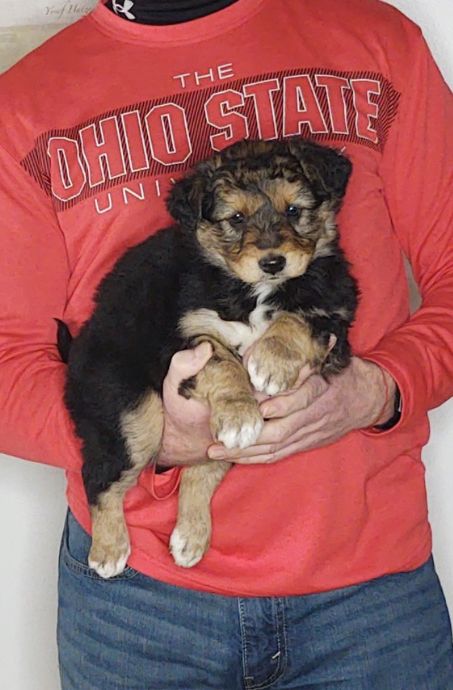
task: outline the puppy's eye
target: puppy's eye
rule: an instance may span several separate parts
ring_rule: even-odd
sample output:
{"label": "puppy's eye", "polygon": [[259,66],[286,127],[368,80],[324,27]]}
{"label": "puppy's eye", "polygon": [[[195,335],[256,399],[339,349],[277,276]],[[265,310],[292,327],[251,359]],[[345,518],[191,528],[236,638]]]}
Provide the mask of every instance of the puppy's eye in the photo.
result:
{"label": "puppy's eye", "polygon": [[239,225],[244,222],[245,218],[244,214],[240,212],[238,212],[229,218],[229,222],[233,225]]}
{"label": "puppy's eye", "polygon": [[300,217],[301,213],[301,209],[298,207],[294,205],[289,205],[286,210],[285,213],[287,217],[291,219],[296,220]]}

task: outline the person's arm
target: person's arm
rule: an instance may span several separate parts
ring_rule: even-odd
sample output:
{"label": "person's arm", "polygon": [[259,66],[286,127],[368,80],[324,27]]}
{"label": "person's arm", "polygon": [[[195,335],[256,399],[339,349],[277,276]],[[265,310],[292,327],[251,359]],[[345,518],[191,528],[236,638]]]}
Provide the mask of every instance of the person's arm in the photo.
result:
{"label": "person's arm", "polygon": [[[56,318],[62,318],[66,304],[69,269],[65,243],[52,203],[36,183],[8,153],[0,147],[0,452],[66,469],[79,470],[82,462],[79,443],[63,399],[66,366],[60,360],[56,345]],[[184,400],[177,392],[179,381],[195,374],[203,367],[211,354],[209,346],[201,346],[195,350],[179,353],[174,357],[164,385],[164,402],[166,406],[166,425],[159,462],[165,466],[198,462],[206,458],[207,446],[213,441],[209,429],[209,411],[197,402]]]}
{"label": "person's arm", "polygon": [[[364,354],[364,359],[354,358],[352,364],[327,387],[318,377],[313,377],[296,392],[286,396],[279,396],[261,406],[266,415],[275,418],[266,423],[258,445],[239,452],[226,452],[217,445],[209,450],[210,457],[223,458],[243,463],[274,462],[290,454],[326,445],[357,428],[368,434],[390,434],[404,424],[420,417],[449,398],[453,393],[453,100],[419,31],[410,23],[412,53],[406,62],[412,67],[401,97],[398,118],[390,132],[383,157],[381,173],[389,211],[402,248],[409,259],[422,296],[422,306],[405,324],[383,338],[372,351]],[[395,426],[385,431],[370,428],[384,422],[393,414],[395,382],[401,395],[401,418]],[[382,405],[382,414],[373,418]],[[390,407],[387,403],[391,390]]]}
{"label": "person's arm", "polygon": [[420,33],[412,59],[412,74],[401,99],[398,121],[388,140],[382,162],[382,176],[385,194],[395,230],[403,249],[409,260],[422,297],[422,306],[406,324],[384,337],[374,350],[366,356],[388,371],[396,381],[402,397],[402,410],[401,425],[407,419],[417,417],[448,399],[453,393],[453,103],[453,99]]}
{"label": "person's arm", "polygon": [[0,452],[68,469],[78,469],[81,463],[79,448],[63,399],[65,367],[61,362],[56,347],[56,325],[53,319],[62,316],[65,308],[69,270],[64,240],[51,202],[38,185],[7,152],[0,147]]}

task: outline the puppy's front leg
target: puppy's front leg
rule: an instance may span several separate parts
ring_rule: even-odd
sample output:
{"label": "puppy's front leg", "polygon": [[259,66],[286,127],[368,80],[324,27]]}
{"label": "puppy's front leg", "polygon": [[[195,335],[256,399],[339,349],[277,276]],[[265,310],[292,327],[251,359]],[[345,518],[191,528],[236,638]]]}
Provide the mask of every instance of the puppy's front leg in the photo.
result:
{"label": "puppy's front leg", "polygon": [[[211,426],[214,437],[229,448],[251,446],[257,439],[263,426],[263,422],[247,373],[238,359],[224,346],[210,339],[214,349],[214,354],[204,369],[194,378],[184,382],[180,390],[183,395],[208,402],[211,409]],[[200,561],[209,546],[211,534],[210,501],[217,487],[229,469],[231,464],[223,461],[210,461],[205,463],[184,469],[180,486],[177,523],[170,540],[170,549],[176,564],[185,567],[191,567]]]}
{"label": "puppy's front leg", "polygon": [[275,395],[288,389],[295,385],[302,367],[307,364],[314,370],[320,369],[329,352],[329,342],[314,337],[311,326],[300,316],[283,312],[272,324],[254,347],[247,366],[251,381],[257,391],[261,391],[269,395]]}

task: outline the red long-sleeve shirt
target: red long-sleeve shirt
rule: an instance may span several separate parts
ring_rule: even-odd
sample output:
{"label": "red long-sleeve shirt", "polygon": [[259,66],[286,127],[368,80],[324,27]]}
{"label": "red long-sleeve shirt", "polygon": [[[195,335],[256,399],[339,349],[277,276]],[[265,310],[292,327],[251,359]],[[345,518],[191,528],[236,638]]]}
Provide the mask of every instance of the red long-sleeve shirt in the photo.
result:
{"label": "red long-sleeve shirt", "polygon": [[[93,290],[123,250],[169,222],[163,203],[168,184],[198,160],[244,136],[272,138],[300,133],[345,150],[355,167],[340,220],[341,241],[363,292],[352,338],[354,353],[377,362],[393,375],[403,395],[403,416],[396,428],[382,434],[358,431],[323,449],[302,453],[270,466],[235,466],[213,497],[213,543],[207,555],[193,570],[175,567],[166,547],[175,521],[177,496],[158,502],[151,494],[152,473],[147,469],[126,498],[126,514],[132,541],[131,566],[166,582],[220,593],[250,595],[297,594],[325,590],[416,567],[426,559],[431,549],[421,452],[429,433],[426,411],[447,399],[453,392],[453,288],[452,101],[417,27],[394,9],[375,0],[342,0],[308,0],[244,0],[203,19],[171,27],[151,27],[124,21],[99,4],[93,13],[53,38],[0,78],[0,451],[66,468],[69,504],[78,519],[89,530],[89,515],[81,479],[79,443],[63,403],[64,366],[57,358],[54,317],[64,318],[74,332],[91,312]],[[422,308],[410,319],[402,253],[408,255],[423,297]],[[165,493],[177,469],[156,477],[158,491]]]}

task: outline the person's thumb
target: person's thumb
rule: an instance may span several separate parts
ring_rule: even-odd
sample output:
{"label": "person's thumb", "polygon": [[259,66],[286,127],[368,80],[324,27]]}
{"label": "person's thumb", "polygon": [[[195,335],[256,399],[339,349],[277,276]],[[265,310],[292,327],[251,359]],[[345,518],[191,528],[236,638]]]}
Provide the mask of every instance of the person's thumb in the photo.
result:
{"label": "person's thumb", "polygon": [[193,376],[203,369],[203,368],[212,356],[212,346],[207,342],[203,342],[194,348],[177,352],[172,358],[169,373],[173,377],[179,380]]}

